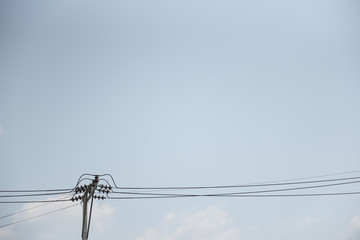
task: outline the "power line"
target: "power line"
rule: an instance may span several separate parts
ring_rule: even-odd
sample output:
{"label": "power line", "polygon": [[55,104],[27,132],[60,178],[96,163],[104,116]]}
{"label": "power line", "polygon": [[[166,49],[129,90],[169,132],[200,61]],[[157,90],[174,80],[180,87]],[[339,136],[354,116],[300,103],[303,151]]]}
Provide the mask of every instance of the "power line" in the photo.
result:
{"label": "power line", "polygon": [[[98,177],[99,181],[103,181],[107,183],[108,188],[102,189],[96,189],[100,192],[107,193],[107,197],[114,199],[113,194],[138,195],[137,197],[145,198],[152,197],[184,197],[213,196],[244,195],[248,194],[267,193],[283,191],[290,191],[334,186],[358,183],[359,176],[339,178],[335,178],[307,181],[296,181],[272,182],[252,184],[232,185],[199,186],[188,186],[166,187],[118,187],[115,182],[114,178],[109,174],[103,174],[99,175],[91,174],[84,174],[79,177],[75,188],[69,189],[56,189],[34,190],[2,190],[1,192],[12,192],[16,193],[27,192],[30,194],[16,194],[0,195],[0,198],[22,198],[64,194],[74,192],[73,198],[69,199],[45,200],[31,200],[25,199],[13,201],[0,201],[0,203],[38,203],[59,202],[82,199],[74,196],[82,191],[79,189],[85,189],[86,185],[79,187],[79,185],[82,181],[91,180],[88,176],[94,176]],[[253,191],[241,192],[212,193],[202,194],[165,193],[153,192],[151,190],[157,191],[164,190],[189,190],[212,189],[246,188],[270,187],[296,185],[304,185],[322,183],[326,183],[328,182],[332,184],[319,185],[303,186],[291,188],[269,189]],[[113,188],[106,177],[110,178],[116,189],[121,190],[147,190],[151,192],[128,191],[114,191]],[[353,171],[333,174],[311,177],[312,178],[360,172],[360,171]],[[123,196],[121,198],[133,198],[136,196]],[[33,192],[39,192],[41,191],[46,191],[39,193],[30,193]],[[301,178],[305,180],[309,178]],[[71,190],[66,192],[63,190]],[[350,180],[357,180],[355,181],[348,181]],[[103,178],[99,178],[100,175]]]}
{"label": "power line", "polygon": [[[182,189],[186,189],[221,188],[231,188],[252,186],[280,185],[295,184],[310,183],[330,181],[346,180],[360,178],[360,177],[348,178],[342,178],[326,180],[312,181],[291,183],[290,181],[310,179],[331,176],[341,175],[355,173],[359,173],[360,170],[351,171],[322,175],[308,177],[288,179],[286,180],[279,180],[267,182],[262,182],[246,184],[232,185],[207,186],[190,186],[168,187],[118,187],[116,184],[114,179],[111,174],[92,174],[86,173],[81,175],[78,180],[74,188],[50,189],[32,189],[28,190],[24,189],[20,190],[0,190],[0,192],[4,193],[39,192],[57,192],[70,193],[83,181],[87,180],[91,181],[92,179],[88,178],[84,178],[84,176],[89,176],[94,177],[92,176],[106,177],[106,176],[110,177],[115,187],[115,188],[122,189],[147,190],[165,190]],[[104,177],[99,180],[104,180],[110,185],[108,181]]]}
{"label": "power line", "polygon": [[[106,174],[96,175],[99,176],[106,176],[110,177],[116,189],[124,189],[145,190],[162,190],[183,189],[192,189],[213,188],[221,188],[236,187],[249,185],[253,186],[258,185],[271,184],[285,182],[293,181],[298,180],[302,180],[318,178],[322,177],[331,176],[341,175],[353,173],[359,173],[360,171],[360,170],[353,170],[355,171],[350,171],[330,174],[313,176],[309,177],[296,178],[283,180],[279,180],[273,181],[253,183],[244,185],[230,185],[210,186],[193,186],[173,187],[118,187],[114,179],[111,174]],[[95,174],[83,174],[82,176],[84,175],[95,176]]]}
{"label": "power line", "polygon": [[356,179],[360,179],[359,175],[356,177],[341,178],[333,179],[316,180],[310,181],[286,182],[278,183],[269,183],[255,184],[233,185],[229,185],[207,186],[191,186],[169,187],[115,187],[118,189],[122,189],[126,190],[127,189],[132,190],[130,189],[139,190],[180,190],[201,189],[207,189],[228,188],[235,188],[256,187],[277,186],[286,185],[305,184],[318,183],[325,182],[342,181]]}
{"label": "power line", "polygon": [[[53,189],[9,190],[0,190],[0,193],[13,193],[15,194],[0,195],[0,198],[22,198],[24,199],[13,201],[0,201],[0,203],[5,203],[9,204],[16,203],[43,203],[43,204],[17,212],[0,217],[0,219],[11,216],[52,203],[60,202],[75,201],[81,200],[84,206],[91,199],[90,213],[90,217],[87,221],[87,207],[83,209],[83,232],[82,236],[87,238],[90,222],[93,199],[108,199],[119,200],[179,198],[212,197],[239,198],[257,198],[290,197],[315,197],[330,196],[353,195],[359,195],[360,191],[334,192],[297,192],[290,194],[273,194],[277,192],[284,192],[323,188],[360,183],[360,176],[356,176],[339,178],[334,178],[306,181],[297,181],[308,179],[360,172],[360,171],[345,172],[347,173],[330,174],[312,177],[294,179],[259,183],[234,185],[196,186],[155,187],[118,187],[112,175],[108,174],[94,175],[96,174],[84,174],[80,176],[74,188],[64,189]],[[78,203],[76,204],[10,223],[0,226],[0,228],[12,225],[60,211],[76,206]],[[29,197],[37,197],[53,195],[60,195],[65,194],[70,195],[65,198],[49,200],[28,200]],[[216,193],[203,193],[187,194],[185,190],[209,190],[212,189]],[[254,188],[247,191],[229,192],[224,190],[220,191],[220,189],[229,189],[231,188]],[[89,185],[78,186],[82,181],[91,181]],[[185,193],[174,193],[176,190],[181,190]],[[173,192],[167,193],[160,193],[165,190]],[[98,184],[100,181],[104,182],[108,185]],[[94,195],[95,191],[99,191],[99,195]],[[95,177],[94,181],[88,177]],[[119,190],[131,190],[129,191],[117,191]],[[85,219],[87,223],[84,225]],[[285,186],[282,188],[278,187]]]}
{"label": "power line", "polygon": [[314,193],[296,194],[270,194],[256,195],[258,194],[253,195],[249,194],[250,195],[228,195],[224,197],[305,197],[324,196],[330,196],[349,195],[355,195],[360,194],[360,192],[333,192],[331,193]]}
{"label": "power line", "polygon": [[40,189],[24,190],[0,190],[0,192],[6,193],[10,193],[12,192],[14,193],[19,192],[17,193],[26,192],[64,192],[68,193],[74,190],[73,189],[73,188],[69,189]]}
{"label": "power line", "polygon": [[264,193],[273,192],[286,191],[301,190],[308,189],[319,188],[336,186],[341,185],[345,185],[359,183],[360,181],[353,181],[349,182],[345,182],[328,184],[318,185],[307,186],[291,188],[274,189],[262,190],[255,191],[239,192],[224,193],[206,194],[182,194],[172,193],[168,194],[160,193],[147,193],[141,192],[143,193],[133,192],[123,192],[113,191],[110,193],[134,195],[140,195],[161,196],[208,196],[235,195],[245,194]]}
{"label": "power line", "polygon": [[30,194],[25,194],[9,195],[0,195],[0,198],[4,198],[19,197],[28,197],[43,196],[56,195],[65,194],[69,194],[69,192],[56,192],[54,193],[46,193]]}
{"label": "power line", "polygon": [[28,200],[12,201],[0,201],[0,203],[8,204],[17,203],[45,203],[62,202],[71,201],[71,199],[59,199],[57,200]]}
{"label": "power line", "polygon": [[[51,204],[53,202],[47,202],[36,206],[24,209],[25,210],[18,211],[14,213],[2,216],[0,216],[0,220],[1,219],[12,216],[28,211],[38,208],[42,207],[43,206]],[[68,197],[67,195],[66,197],[60,199],[64,199]]]}
{"label": "power line", "polygon": [[318,178],[333,176],[337,176],[342,175],[356,173],[360,173],[360,170],[356,170],[352,171],[349,171],[345,172],[335,173],[320,175],[307,177],[303,177],[288,179],[279,180],[268,182],[260,182],[257,184],[266,183],[271,183],[284,182],[291,181],[302,180]]}
{"label": "power line", "polygon": [[3,225],[0,226],[0,228],[1,228],[15,224],[30,220],[36,218],[40,217],[53,213],[61,211],[66,209],[71,208],[80,204],[81,203],[76,203],[76,204],[65,207],[52,211],[38,215],[31,217],[27,218],[17,221],[13,222]]}
{"label": "power line", "polygon": [[[31,189],[29,190],[25,189],[15,190],[0,190],[0,193],[20,193],[25,192],[23,193],[30,192],[58,192],[71,193],[82,181],[87,180],[91,181],[93,179],[87,178],[82,178],[82,177],[87,175],[90,176],[96,176],[93,174],[82,174],[79,178],[74,188],[70,188],[54,189]],[[105,176],[103,175],[98,175],[101,176]]]}
{"label": "power line", "polygon": [[190,195],[184,195],[176,196],[178,195],[160,196],[150,196],[128,197],[109,197],[108,199],[118,200],[147,199],[152,199],[173,198],[183,198],[204,197],[226,197],[247,198],[259,198],[280,197],[306,197],[325,196],[329,196],[350,195],[356,195],[360,194],[360,192],[333,192],[331,193],[316,193],[294,194],[260,194],[262,195],[256,194],[250,194],[236,195],[226,194],[218,195],[220,194]]}

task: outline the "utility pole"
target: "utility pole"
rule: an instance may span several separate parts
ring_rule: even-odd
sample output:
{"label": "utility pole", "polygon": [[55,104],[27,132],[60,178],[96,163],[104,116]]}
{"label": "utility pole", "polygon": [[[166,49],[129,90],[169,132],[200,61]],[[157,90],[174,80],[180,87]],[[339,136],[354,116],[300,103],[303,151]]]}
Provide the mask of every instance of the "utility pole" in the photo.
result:
{"label": "utility pole", "polygon": [[[72,198],[70,199],[74,202],[79,200],[81,201],[83,205],[82,230],[82,240],[88,240],[89,231],[90,227],[92,210],[93,204],[94,199],[103,200],[107,198],[103,195],[100,194],[105,194],[107,195],[111,190],[112,192],[112,186],[108,185],[98,184],[100,180],[98,175],[95,175],[95,176],[91,183],[87,185],[78,186],[80,180],[77,185],[74,189],[74,194]],[[98,191],[99,195],[94,195],[95,191]],[[89,201],[90,203],[90,208],[89,205]],[[79,195],[82,194],[83,192],[83,195]],[[108,183],[106,180],[105,181]]]}
{"label": "utility pole", "polygon": [[[83,206],[83,215],[82,234],[82,240],[87,240],[88,238],[90,225],[92,209],[93,203],[94,193],[97,188],[97,185],[99,181],[99,177],[97,176],[95,176],[95,178],[90,185],[87,186],[84,194],[82,198]],[[88,203],[91,199],[90,208],[90,210],[88,210]]]}

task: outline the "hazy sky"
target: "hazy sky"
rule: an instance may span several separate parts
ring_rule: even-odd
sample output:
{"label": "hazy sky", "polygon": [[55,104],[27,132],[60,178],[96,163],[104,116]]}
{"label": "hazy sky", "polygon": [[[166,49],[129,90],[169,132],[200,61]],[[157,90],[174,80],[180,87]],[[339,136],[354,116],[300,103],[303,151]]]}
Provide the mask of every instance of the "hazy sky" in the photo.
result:
{"label": "hazy sky", "polygon": [[[91,1],[14,1],[0,2],[0,189],[72,188],[82,173],[111,173],[120,186],[165,186],[238,184],[304,177],[360,170],[360,4],[357,0],[283,1]],[[165,240],[226,240],[293,239],[355,240],[360,238],[360,195],[320,198],[228,199],[223,198],[131,200],[125,201],[107,200],[96,205],[90,239]],[[0,239],[80,239],[81,223],[81,206],[1,229]],[[33,206],[0,204],[0,216]],[[57,203],[35,210],[40,213],[70,205]],[[0,225],[26,216],[15,218],[0,219]],[[36,211],[25,213],[34,216]]]}

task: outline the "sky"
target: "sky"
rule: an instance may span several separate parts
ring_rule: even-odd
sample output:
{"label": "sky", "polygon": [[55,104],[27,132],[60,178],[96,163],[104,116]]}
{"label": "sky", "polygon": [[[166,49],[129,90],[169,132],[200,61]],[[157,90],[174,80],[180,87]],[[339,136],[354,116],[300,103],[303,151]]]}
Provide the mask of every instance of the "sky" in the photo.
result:
{"label": "sky", "polygon": [[[357,0],[251,1],[187,1],[110,1],[68,1],[5,1],[0,3],[0,189],[44,189],[73,188],[82,173],[111,174],[119,186],[205,186],[243,184],[309,177],[360,170],[360,28],[360,4]],[[96,201],[89,239],[166,240],[212,240],[307,239],[354,240],[360,238],[360,218],[359,195],[301,198],[205,198]],[[30,239],[81,239],[81,209],[79,205],[65,210],[0,229],[0,240]],[[68,206],[73,203],[53,203],[1,220],[0,225]],[[28,204],[0,204],[1,216],[37,205]],[[336,191],[359,190],[357,186],[332,188]],[[358,176],[353,173],[341,176]]]}

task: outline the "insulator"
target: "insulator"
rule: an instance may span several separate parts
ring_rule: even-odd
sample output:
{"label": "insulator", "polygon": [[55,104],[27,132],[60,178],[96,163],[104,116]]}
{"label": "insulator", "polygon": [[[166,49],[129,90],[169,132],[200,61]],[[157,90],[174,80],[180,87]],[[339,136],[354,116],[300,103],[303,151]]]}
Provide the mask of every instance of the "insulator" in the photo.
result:
{"label": "insulator", "polygon": [[103,200],[106,198],[103,196],[100,198]]}
{"label": "insulator", "polygon": [[81,196],[78,197],[80,201],[82,198]]}
{"label": "insulator", "polygon": [[113,189],[111,188],[113,187],[109,186],[109,190]]}
{"label": "insulator", "polygon": [[73,203],[75,201],[74,197],[72,197],[71,200]]}

